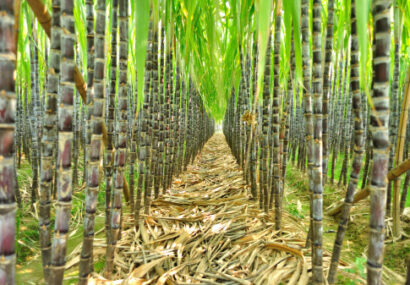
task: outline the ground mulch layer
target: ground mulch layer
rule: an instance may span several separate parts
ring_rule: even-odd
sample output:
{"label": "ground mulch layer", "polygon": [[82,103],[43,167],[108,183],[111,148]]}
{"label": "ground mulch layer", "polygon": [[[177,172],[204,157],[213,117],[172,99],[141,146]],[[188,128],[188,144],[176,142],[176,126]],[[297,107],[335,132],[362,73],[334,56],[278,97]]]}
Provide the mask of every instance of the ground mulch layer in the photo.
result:
{"label": "ground mulch layer", "polygon": [[[124,215],[124,226],[115,256],[115,271],[110,281],[95,273],[88,284],[248,284],[307,284],[311,276],[311,266],[310,249],[304,249],[306,237],[305,228],[299,220],[283,210],[282,227],[280,231],[275,230],[273,210],[267,214],[260,210],[257,202],[251,199],[250,190],[245,184],[242,171],[238,167],[222,134],[216,134],[206,144],[194,163],[174,181],[170,190],[152,202],[149,215],[143,215],[137,231],[132,215]],[[324,251],[324,270],[326,275],[331,253]],[[106,246],[97,242],[96,246]]]}

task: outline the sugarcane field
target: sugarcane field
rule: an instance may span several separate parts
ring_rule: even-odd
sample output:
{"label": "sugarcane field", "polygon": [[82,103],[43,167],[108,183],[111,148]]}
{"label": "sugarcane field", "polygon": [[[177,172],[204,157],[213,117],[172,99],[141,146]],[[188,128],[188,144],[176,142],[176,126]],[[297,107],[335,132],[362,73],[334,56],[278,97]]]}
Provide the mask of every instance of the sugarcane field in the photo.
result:
{"label": "sugarcane field", "polygon": [[0,0],[0,285],[31,284],[149,285],[222,284],[236,285],[331,284],[410,285],[410,0]]}

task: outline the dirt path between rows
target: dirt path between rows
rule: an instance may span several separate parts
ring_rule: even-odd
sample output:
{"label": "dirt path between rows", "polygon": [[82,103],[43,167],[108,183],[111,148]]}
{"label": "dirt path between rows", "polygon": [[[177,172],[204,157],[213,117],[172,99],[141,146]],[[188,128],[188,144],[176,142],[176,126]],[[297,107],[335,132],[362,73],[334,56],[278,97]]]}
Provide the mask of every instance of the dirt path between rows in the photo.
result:
{"label": "dirt path between rows", "polygon": [[[282,231],[275,231],[273,211],[267,215],[260,211],[256,202],[250,200],[250,191],[245,185],[242,174],[237,165],[222,134],[216,134],[207,143],[195,162],[179,178],[174,180],[172,188],[164,195],[152,203],[150,214],[141,221],[138,232],[134,229],[131,215],[125,217],[125,227],[130,227],[123,231],[115,258],[116,273],[114,277],[116,283],[139,284],[148,281],[158,284],[184,284],[188,283],[217,284],[278,284],[282,282],[290,284],[305,284],[309,281],[311,264],[308,250],[304,250],[305,236],[304,228],[297,219],[284,212]],[[95,274],[92,282],[99,284],[112,283]],[[324,268],[328,267],[330,254],[324,252]]]}

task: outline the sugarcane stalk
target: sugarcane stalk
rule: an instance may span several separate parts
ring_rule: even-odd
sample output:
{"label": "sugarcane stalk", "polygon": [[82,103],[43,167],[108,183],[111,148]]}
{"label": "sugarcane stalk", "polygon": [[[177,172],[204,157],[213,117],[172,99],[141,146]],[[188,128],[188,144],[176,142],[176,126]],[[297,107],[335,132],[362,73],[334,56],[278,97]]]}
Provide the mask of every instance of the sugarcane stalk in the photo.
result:
{"label": "sugarcane stalk", "polygon": [[280,65],[280,53],[281,31],[281,24],[282,18],[280,10],[277,10],[275,20],[275,28],[274,51],[274,81],[272,105],[272,125],[271,134],[273,142],[272,157],[272,181],[269,205],[271,209],[273,202],[273,198],[274,196],[275,208],[275,229],[278,230],[281,228],[281,213],[282,207],[280,177],[281,176],[280,163],[280,108],[279,110],[281,100],[280,95],[279,77]]}
{"label": "sugarcane stalk", "polygon": [[[165,123],[164,146],[164,167],[162,191],[164,193],[169,187],[168,183],[168,179],[170,171],[171,171],[170,167],[171,161],[171,144],[172,128],[171,130],[172,124],[172,99],[174,91],[173,87],[172,64],[172,48],[168,54],[166,60],[166,75],[167,85],[165,89]],[[190,152],[185,161],[185,166],[187,166],[189,158]],[[188,143],[186,147],[191,147]]]}
{"label": "sugarcane stalk", "polygon": [[61,32],[60,27],[60,0],[52,0],[53,12],[50,47],[50,60],[48,72],[45,118],[43,126],[43,134],[41,142],[40,194],[39,205],[39,210],[40,244],[42,256],[42,261],[43,273],[45,282],[48,282],[49,276],[49,270],[51,259],[50,213],[51,205],[51,194],[53,185],[54,167],[54,156],[55,152],[54,143],[56,139],[57,131],[56,124],[57,120],[57,102],[60,66],[60,48],[61,44],[60,37]]}
{"label": "sugarcane stalk", "polygon": [[113,241],[115,229],[112,229],[112,221],[120,218],[115,215],[118,213],[113,213],[113,209],[116,208],[117,201],[114,201],[113,180],[113,173],[117,171],[118,165],[114,165],[114,161],[116,157],[116,150],[114,147],[114,129],[115,107],[116,86],[117,76],[117,62],[118,42],[117,44],[118,33],[117,29],[118,25],[118,10],[119,0],[114,0],[112,3],[112,26],[111,57],[111,80],[109,85],[108,110],[106,121],[107,125],[107,141],[104,158],[106,182],[105,189],[106,193],[105,197],[106,201],[105,210],[106,214],[105,221],[107,241],[106,256],[106,261],[104,273],[107,278],[110,278],[113,268],[115,246]]}
{"label": "sugarcane stalk", "polygon": [[373,166],[371,172],[369,187],[370,193],[370,234],[367,264],[367,280],[369,284],[382,284],[382,273],[383,255],[385,232],[385,217],[386,195],[387,181],[386,177],[388,169],[389,153],[389,84],[390,62],[390,11],[391,1],[374,0],[372,4],[373,6],[372,10],[374,22],[373,64],[373,90],[371,98],[373,106],[371,110],[370,126],[372,134],[373,148]]}
{"label": "sugarcane stalk", "polygon": [[4,284],[15,284],[16,264],[16,254],[15,250],[16,236],[16,214],[15,191],[16,184],[13,141],[15,128],[16,105],[15,88],[16,52],[14,6],[14,1],[0,1],[0,10],[3,14],[0,18],[0,71],[1,75],[0,80],[0,99],[2,103],[0,113],[0,139],[1,143],[0,154],[2,158],[0,162],[0,182],[2,186],[0,189],[0,195],[2,198],[0,201],[0,222],[2,230],[0,230],[0,282]]}
{"label": "sugarcane stalk", "polygon": [[311,236],[313,221],[312,223],[313,215],[312,217],[313,185],[313,178],[312,174],[313,160],[313,119],[311,87],[311,73],[310,54],[309,39],[310,35],[309,24],[309,0],[302,0],[301,9],[302,15],[301,19],[302,29],[302,51],[303,73],[303,90],[305,122],[305,133],[306,137],[305,139],[307,146],[307,150],[308,170],[307,170],[309,182],[309,192],[311,196],[310,201],[310,227],[308,237],[306,243],[306,247],[310,247],[311,243]]}
{"label": "sugarcane stalk", "polygon": [[31,38],[30,68],[31,90],[30,122],[31,136],[31,164],[33,177],[32,181],[31,190],[31,203],[33,208],[38,195],[38,189],[39,183],[38,179],[39,169],[39,150],[38,152],[39,138],[38,118],[39,106],[38,97],[40,96],[39,92],[38,71],[38,51],[37,44],[33,36]]}
{"label": "sugarcane stalk", "polygon": [[329,97],[331,90],[331,76],[330,69],[332,61],[333,35],[334,11],[334,0],[328,0],[328,13],[326,34],[325,55],[324,67],[323,80],[323,101],[322,99],[323,117],[322,121],[323,129],[323,171],[322,169],[323,177],[323,182],[326,183],[327,179],[328,166],[329,146],[328,131]]}
{"label": "sugarcane stalk", "polygon": [[153,182],[152,182],[154,193],[154,197],[159,197],[159,168],[158,170],[159,162],[159,137],[160,125],[159,118],[160,114],[159,105],[159,82],[158,57],[159,53],[158,34],[159,33],[155,32],[153,42],[153,51],[152,63],[153,67],[152,72],[152,96],[151,125],[152,129],[151,140],[151,165],[150,169],[151,175]]}
{"label": "sugarcane stalk", "polygon": [[149,140],[148,134],[149,106],[149,101],[150,99],[149,92],[151,84],[151,76],[152,62],[151,64],[152,56],[152,21],[149,28],[147,46],[147,54],[145,76],[149,80],[145,80],[144,91],[144,100],[142,103],[142,109],[141,113],[139,117],[140,121],[140,129],[138,138],[140,143],[138,153],[138,181],[136,201],[135,210],[135,226],[138,230],[140,219],[140,213],[142,201],[142,193],[145,188],[145,184],[147,171],[147,167]]}
{"label": "sugarcane stalk", "polygon": [[[111,207],[110,219],[111,241],[107,248],[107,255],[111,253],[110,260],[114,260],[114,253],[120,233],[120,224],[122,204],[122,193],[124,186],[124,169],[126,160],[127,138],[127,98],[128,92],[127,87],[127,68],[128,46],[128,9],[127,0],[119,0],[119,3],[113,2],[113,8],[117,9],[117,4],[119,4],[119,73],[118,79],[119,81],[119,88],[117,100],[118,108],[117,138],[115,144],[115,149],[113,167],[114,167],[113,180],[113,191]],[[111,266],[107,266],[106,270],[112,270]],[[115,89],[114,81],[111,87]],[[114,15],[118,11],[114,10]],[[107,276],[111,272],[106,272]],[[114,35],[116,35],[116,31],[115,29]],[[115,15],[113,20],[116,20]]]}
{"label": "sugarcane stalk", "polygon": [[[282,203],[284,194],[284,188],[285,182],[287,161],[288,155],[289,133],[290,118],[289,113],[291,109],[291,103],[293,99],[294,95],[293,87],[295,66],[296,66],[294,55],[295,55],[294,47],[293,28],[292,29],[291,50],[290,54],[291,60],[291,66],[288,78],[288,90],[286,98],[283,98],[284,104],[283,110],[281,118],[280,135],[281,156],[280,175],[280,186],[281,190],[279,198],[280,203]],[[282,211],[282,205],[279,206],[280,212],[280,216]]]}
{"label": "sugarcane stalk", "polygon": [[154,122],[156,118],[157,113],[155,108],[158,98],[154,98],[157,96],[158,80],[158,71],[157,69],[158,65],[157,61],[158,37],[157,28],[154,24],[153,29],[151,43],[152,44],[150,77],[151,79],[151,88],[147,97],[148,101],[148,109],[146,113],[147,125],[147,141],[146,145],[147,149],[146,168],[147,169],[145,177],[144,192],[144,214],[148,215],[150,207],[152,194],[152,187],[154,176],[154,168],[155,159],[154,152],[154,146],[156,142],[154,138]]}
{"label": "sugarcane stalk", "polygon": [[349,184],[347,189],[342,214],[340,219],[332,254],[332,258],[328,276],[328,280],[329,284],[335,284],[336,280],[338,265],[342,246],[345,233],[347,229],[348,223],[350,216],[350,211],[357,186],[362,165],[365,141],[364,136],[364,132],[360,86],[359,57],[359,46],[356,23],[356,14],[355,1],[352,0],[351,5],[351,56],[350,63],[351,67],[350,84],[350,89],[353,95],[354,129],[354,158],[352,163],[352,167]]}
{"label": "sugarcane stalk", "polygon": [[259,184],[261,189],[260,196],[263,203],[263,209],[267,214],[268,210],[269,195],[268,178],[268,157],[269,153],[268,148],[269,147],[268,142],[269,116],[270,87],[271,57],[271,36],[269,36],[267,49],[266,50],[266,59],[264,72],[263,91],[262,121],[262,133],[260,143],[261,151],[260,156],[261,160],[260,165],[260,179]]}
{"label": "sugarcane stalk", "polygon": [[87,0],[87,28],[88,32],[87,36],[88,64],[88,74],[87,78],[88,82],[87,95],[88,103],[87,108],[90,116],[89,121],[89,125],[91,133],[88,151],[86,185],[86,197],[84,221],[84,235],[80,261],[79,280],[79,284],[86,284],[88,276],[94,270],[93,259],[93,245],[96,208],[101,179],[99,167],[102,154],[103,138],[102,126],[104,122],[105,112],[105,95],[104,88],[105,84],[104,75],[105,51],[104,45],[105,31],[105,0],[97,0],[96,11],[96,20],[95,37],[94,34],[94,15],[92,1]]}
{"label": "sugarcane stalk", "polygon": [[312,178],[313,182],[312,209],[312,275],[314,284],[322,284],[323,282],[322,239],[323,228],[322,224],[323,214],[323,186],[322,163],[322,117],[323,109],[322,94],[323,96],[322,83],[323,76],[322,69],[321,32],[321,1],[315,0],[313,2],[313,47],[312,85],[313,105],[313,157]]}
{"label": "sugarcane stalk", "polygon": [[74,57],[74,48],[76,39],[75,34],[75,26],[73,12],[73,2],[61,0],[61,13],[60,20],[62,32],[61,35],[61,49],[60,72],[59,92],[58,129],[59,140],[58,145],[57,178],[57,191],[56,216],[54,230],[55,233],[52,241],[51,256],[50,279],[55,284],[62,284],[64,278],[65,260],[68,235],[71,215],[72,193],[72,179],[71,158],[73,143],[73,105],[75,88],[74,75],[75,64]]}

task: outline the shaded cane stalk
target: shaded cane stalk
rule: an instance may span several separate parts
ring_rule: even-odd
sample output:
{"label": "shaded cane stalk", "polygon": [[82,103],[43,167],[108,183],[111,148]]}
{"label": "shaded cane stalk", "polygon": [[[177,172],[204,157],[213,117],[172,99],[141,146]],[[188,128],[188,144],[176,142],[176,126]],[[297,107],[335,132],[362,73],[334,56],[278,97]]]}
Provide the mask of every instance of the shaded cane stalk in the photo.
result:
{"label": "shaded cane stalk", "polygon": [[373,90],[371,98],[373,104],[370,114],[370,129],[372,134],[373,148],[373,165],[371,171],[369,187],[370,191],[370,234],[367,264],[367,282],[370,284],[382,284],[382,270],[385,232],[385,217],[386,197],[387,181],[386,177],[388,169],[389,153],[389,84],[390,62],[390,11],[391,1],[387,0],[374,0],[373,5],[374,32],[375,34],[373,45],[374,54],[373,55]]}
{"label": "shaded cane stalk", "polygon": [[350,215],[350,211],[357,186],[362,165],[365,141],[364,134],[362,111],[362,107],[360,87],[359,60],[359,46],[357,34],[355,0],[352,0],[351,5],[351,44],[350,63],[351,67],[350,82],[350,89],[353,95],[353,105],[352,105],[354,116],[354,156],[352,164],[352,169],[350,175],[350,179],[347,190],[337,233],[333,249],[332,258],[328,278],[329,284],[333,284],[337,281],[336,276],[343,240],[347,227]]}

